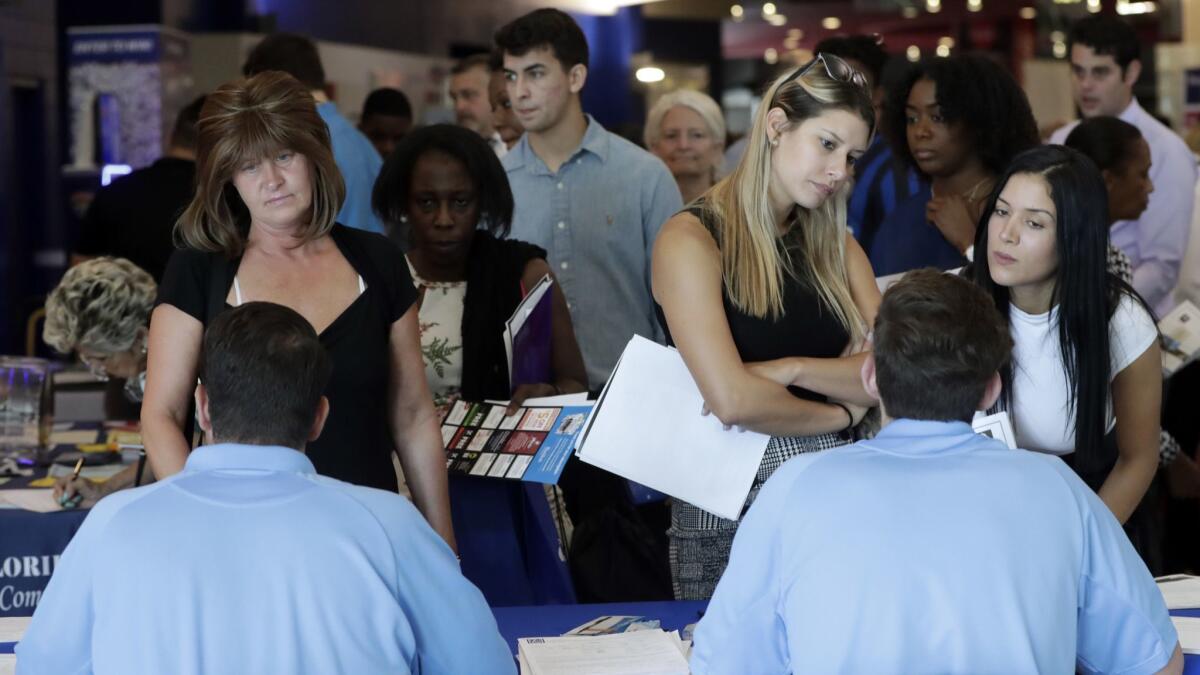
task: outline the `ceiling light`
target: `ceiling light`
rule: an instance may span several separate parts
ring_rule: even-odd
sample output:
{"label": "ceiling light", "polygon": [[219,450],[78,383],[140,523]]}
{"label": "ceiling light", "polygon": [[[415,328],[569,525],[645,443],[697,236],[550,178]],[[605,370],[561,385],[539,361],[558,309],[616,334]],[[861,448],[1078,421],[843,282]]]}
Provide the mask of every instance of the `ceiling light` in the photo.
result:
{"label": "ceiling light", "polygon": [[1147,14],[1155,12],[1157,8],[1156,3],[1150,1],[1134,2],[1118,0],[1116,7],[1117,14],[1122,15],[1132,15]]}
{"label": "ceiling light", "polygon": [[762,5],[761,11],[764,16],[768,16],[776,13],[776,8],[775,4],[771,2],[767,2]]}
{"label": "ceiling light", "polygon": [[942,7],[941,4],[941,0],[926,0],[925,4],[926,6],[926,11],[930,13],[939,13]]}
{"label": "ceiling light", "polygon": [[803,31],[798,28],[793,28],[788,30],[788,38],[792,38],[796,40],[799,40],[803,38]]}
{"label": "ceiling light", "polygon": [[1067,46],[1065,42],[1057,41],[1053,43],[1052,49],[1054,57],[1060,59],[1067,57]]}
{"label": "ceiling light", "polygon": [[970,12],[980,12],[983,8],[983,4],[982,0],[967,0],[967,10]]}
{"label": "ceiling light", "polygon": [[907,47],[905,54],[907,59],[911,62],[915,62],[919,61],[921,56],[921,52],[919,47],[915,45],[911,45]]}
{"label": "ceiling light", "polygon": [[778,53],[776,49],[772,48],[767,48],[764,53],[764,60],[767,64],[772,65],[776,64],[778,60]]}
{"label": "ceiling light", "polygon": [[1086,6],[1088,11],[1092,13],[1096,13],[1100,12],[1102,8],[1100,0],[1087,0]]}
{"label": "ceiling light", "polygon": [[638,81],[645,83],[661,82],[665,77],[665,73],[663,69],[656,67],[642,67],[637,69],[635,76]]}
{"label": "ceiling light", "polygon": [[739,4],[733,4],[730,8],[730,12],[733,17],[738,18],[743,17],[744,13],[744,8]]}
{"label": "ceiling light", "polygon": [[949,36],[943,36],[938,39],[938,46],[944,46],[948,48],[952,48],[955,46],[956,42],[954,38]]}
{"label": "ceiling light", "polygon": [[821,23],[822,27],[827,30],[838,30],[841,26],[841,19],[835,16],[824,17]]}
{"label": "ceiling light", "polygon": [[787,24],[787,19],[785,15],[776,13],[771,15],[767,17],[767,21],[772,25],[777,27],[781,27]]}
{"label": "ceiling light", "polygon": [[1019,9],[1018,16],[1023,19],[1030,20],[1036,19],[1037,14],[1037,10],[1032,6],[1026,6]]}

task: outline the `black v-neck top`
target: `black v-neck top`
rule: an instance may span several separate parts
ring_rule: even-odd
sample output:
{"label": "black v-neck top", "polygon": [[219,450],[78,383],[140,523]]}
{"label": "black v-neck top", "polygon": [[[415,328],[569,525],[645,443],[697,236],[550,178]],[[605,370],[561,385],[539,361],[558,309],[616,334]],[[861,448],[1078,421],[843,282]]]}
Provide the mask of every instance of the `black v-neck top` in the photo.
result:
{"label": "black v-neck top", "polygon": [[[335,225],[329,234],[344,257],[364,281],[365,289],[318,337],[332,359],[333,373],[324,393],[330,403],[330,414],[320,438],[308,444],[307,453],[319,474],[361,485],[394,491],[398,488],[390,457],[395,449],[390,433],[387,410],[390,357],[389,340],[391,325],[403,316],[416,300],[417,293],[401,250],[385,236]],[[230,306],[225,302],[241,259],[230,259],[221,254],[183,249],[175,252],[168,264],[156,303],[168,303],[206,324]],[[424,372],[415,372],[404,376],[424,378]]]}
{"label": "black v-neck top", "polygon": [[[849,342],[849,334],[812,286],[794,275],[784,275],[783,314],[777,318],[752,316],[737,308],[723,288],[722,300],[732,337],[741,359],[745,364],[788,357],[806,357],[831,358],[839,356]],[[720,238],[711,213],[698,204],[683,211],[697,217],[720,245]],[[824,402],[825,396],[797,387],[788,387],[791,393],[799,398]],[[674,345],[663,311],[656,303],[655,310],[669,345]]]}

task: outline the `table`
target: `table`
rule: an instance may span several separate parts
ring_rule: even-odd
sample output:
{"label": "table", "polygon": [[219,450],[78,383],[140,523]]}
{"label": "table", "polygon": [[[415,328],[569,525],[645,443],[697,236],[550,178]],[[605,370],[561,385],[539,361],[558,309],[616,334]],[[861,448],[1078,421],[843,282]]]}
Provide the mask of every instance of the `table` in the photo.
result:
{"label": "table", "polygon": [[[41,513],[12,508],[0,508],[0,617],[27,616],[34,610],[61,554],[86,517],[88,509],[73,509],[47,513]],[[48,469],[39,470],[29,478],[14,478],[0,486],[0,490],[27,487],[30,481],[45,476]],[[102,425],[94,422],[72,424],[75,430],[95,429],[98,433]],[[75,449],[72,445],[56,446],[51,453]]]}
{"label": "table", "polygon": [[[526,607],[496,607],[492,609],[501,633],[515,656],[517,652],[517,639],[523,637],[542,637],[557,636],[587,621],[603,615],[622,615],[643,616],[649,619],[659,619],[664,630],[679,630],[690,624],[698,621],[707,607],[707,601],[663,601],[655,602],[590,604]],[[1185,655],[1184,675],[1200,675],[1200,655]],[[1182,609],[1169,612],[1174,616],[1200,617],[1200,609]]]}

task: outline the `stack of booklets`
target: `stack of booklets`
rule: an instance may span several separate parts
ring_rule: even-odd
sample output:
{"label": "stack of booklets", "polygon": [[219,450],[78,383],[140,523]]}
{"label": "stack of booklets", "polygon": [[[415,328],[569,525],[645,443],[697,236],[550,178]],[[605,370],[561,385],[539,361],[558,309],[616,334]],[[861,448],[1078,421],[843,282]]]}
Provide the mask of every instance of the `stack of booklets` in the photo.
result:
{"label": "stack of booklets", "polygon": [[659,630],[641,630],[614,634],[589,636],[576,635],[560,637],[524,638],[518,640],[518,658],[521,675],[686,675],[690,672],[686,657],[688,645],[681,640],[678,633]]}

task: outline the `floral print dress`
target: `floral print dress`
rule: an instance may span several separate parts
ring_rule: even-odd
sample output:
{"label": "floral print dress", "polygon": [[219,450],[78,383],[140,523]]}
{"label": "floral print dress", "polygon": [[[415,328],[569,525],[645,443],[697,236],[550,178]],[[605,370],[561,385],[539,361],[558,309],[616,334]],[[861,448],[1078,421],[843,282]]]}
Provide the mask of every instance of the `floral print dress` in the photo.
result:
{"label": "floral print dress", "polygon": [[437,407],[444,408],[454,401],[460,391],[463,361],[462,356],[462,322],[467,282],[434,282],[425,280],[419,276],[410,261],[409,268],[419,295],[419,334],[427,381]]}

